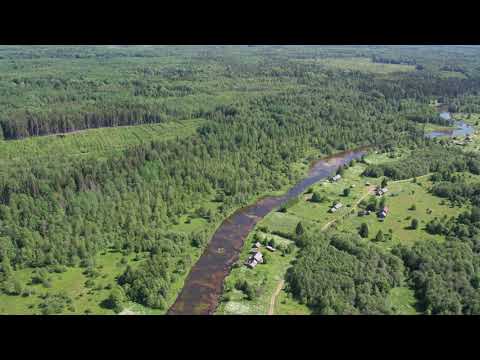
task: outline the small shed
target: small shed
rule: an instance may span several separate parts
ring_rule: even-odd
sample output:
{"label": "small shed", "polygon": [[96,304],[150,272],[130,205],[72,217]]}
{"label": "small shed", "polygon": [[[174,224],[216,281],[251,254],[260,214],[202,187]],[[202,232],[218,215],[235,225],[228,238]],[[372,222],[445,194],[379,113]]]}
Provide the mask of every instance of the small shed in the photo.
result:
{"label": "small shed", "polygon": [[270,251],[270,252],[274,252],[277,250],[271,246],[266,246],[266,249]]}

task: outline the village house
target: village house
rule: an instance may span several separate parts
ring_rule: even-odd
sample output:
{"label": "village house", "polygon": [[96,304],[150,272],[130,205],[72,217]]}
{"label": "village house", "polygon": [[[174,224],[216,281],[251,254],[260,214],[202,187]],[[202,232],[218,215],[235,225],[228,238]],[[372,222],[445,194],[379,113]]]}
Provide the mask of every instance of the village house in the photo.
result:
{"label": "village house", "polygon": [[342,178],[340,174],[338,174],[336,175],[331,178],[331,182],[336,182],[340,180]]}
{"label": "village house", "polygon": [[380,215],[378,215],[381,220],[384,220],[387,216],[389,212],[389,208],[388,207],[384,207],[380,213],[378,214]]}
{"label": "village house", "polygon": [[389,191],[387,187],[383,188],[378,187],[376,190],[376,194],[377,196],[381,196],[385,194]]}
{"label": "village house", "polygon": [[274,252],[277,250],[271,246],[266,246],[266,249],[270,251],[270,252]]}
{"label": "village house", "polygon": [[259,252],[255,252],[255,254],[251,255],[246,262],[245,265],[252,269],[256,267],[259,263],[263,263],[263,255]]}
{"label": "village house", "polygon": [[338,203],[334,205],[330,210],[331,213],[335,213],[338,210],[344,206],[340,203]]}

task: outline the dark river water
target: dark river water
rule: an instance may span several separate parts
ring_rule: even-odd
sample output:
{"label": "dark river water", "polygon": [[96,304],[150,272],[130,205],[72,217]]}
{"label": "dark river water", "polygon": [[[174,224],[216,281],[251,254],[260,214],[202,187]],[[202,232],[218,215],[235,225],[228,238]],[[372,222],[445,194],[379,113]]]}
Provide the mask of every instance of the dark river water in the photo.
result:
{"label": "dark river water", "polygon": [[223,222],[212,238],[206,250],[192,269],[186,280],[184,287],[168,313],[174,315],[204,315],[213,314],[217,307],[219,298],[223,291],[223,284],[233,265],[238,260],[245,240],[256,224],[269,213],[289,200],[303,193],[313,184],[332,175],[340,167],[354,159],[358,159],[366,153],[366,148],[348,151],[317,161],[312,166],[307,177],[289,190],[285,195],[276,197],[266,197],[247,207],[238,210]]}

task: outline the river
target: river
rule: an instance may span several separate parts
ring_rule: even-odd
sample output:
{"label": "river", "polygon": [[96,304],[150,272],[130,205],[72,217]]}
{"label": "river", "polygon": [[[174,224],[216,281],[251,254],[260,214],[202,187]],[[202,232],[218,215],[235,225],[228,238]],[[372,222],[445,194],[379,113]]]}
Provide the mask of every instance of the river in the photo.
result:
{"label": "river", "polygon": [[457,127],[454,129],[447,129],[443,130],[433,131],[426,135],[427,137],[431,138],[444,137],[448,136],[449,137],[462,137],[473,134],[475,130],[473,126],[469,125],[462,121],[455,121],[451,114],[446,111],[442,111],[439,116],[446,120],[453,120],[453,125]]}
{"label": "river", "polygon": [[221,224],[213,236],[207,248],[193,268],[187,278],[184,287],[167,314],[174,315],[208,315],[214,313],[218,305],[219,298],[223,292],[223,284],[233,265],[237,262],[245,240],[258,222],[269,213],[289,200],[303,193],[313,184],[332,175],[341,166],[348,163],[352,160],[361,158],[366,152],[365,147],[355,150],[343,152],[315,162],[312,166],[307,177],[289,190],[285,195],[276,197],[266,197],[259,200],[254,204],[238,210]]}
{"label": "river", "polygon": [[[366,148],[343,152],[318,161],[313,164],[306,178],[290,189],[285,195],[276,197],[266,197],[259,200],[254,204],[238,210],[223,222],[214,234],[205,251],[192,269],[186,280],[184,287],[173,305],[167,313],[171,315],[208,315],[214,313],[218,305],[219,298],[223,291],[223,284],[233,265],[237,262],[245,240],[258,222],[271,212],[279,207],[290,199],[299,195],[312,185],[330,176],[341,166],[348,163],[353,159],[358,159],[366,153]],[[455,122],[456,129],[441,131],[433,131],[425,136],[432,138],[446,136],[464,136],[474,132],[474,128],[462,122]],[[452,119],[450,112],[442,111],[440,116],[448,120]]]}

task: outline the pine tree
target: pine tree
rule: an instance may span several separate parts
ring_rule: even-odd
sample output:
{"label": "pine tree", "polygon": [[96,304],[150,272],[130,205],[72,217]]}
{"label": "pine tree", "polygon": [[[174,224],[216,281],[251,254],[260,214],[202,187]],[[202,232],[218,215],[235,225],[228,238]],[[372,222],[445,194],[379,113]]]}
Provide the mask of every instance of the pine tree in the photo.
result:
{"label": "pine tree", "polygon": [[369,232],[368,225],[366,223],[362,223],[359,231],[359,235],[363,238],[368,238]]}
{"label": "pine tree", "polygon": [[302,236],[305,232],[304,228],[301,222],[299,222],[296,227],[295,232],[295,233],[298,237]]}

